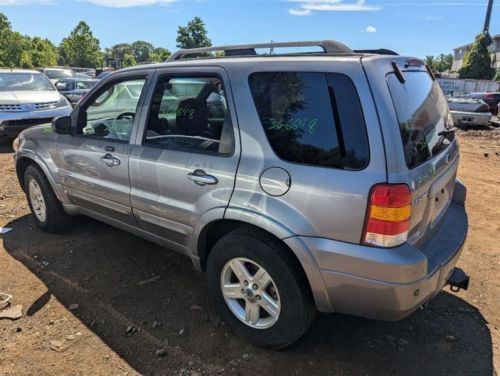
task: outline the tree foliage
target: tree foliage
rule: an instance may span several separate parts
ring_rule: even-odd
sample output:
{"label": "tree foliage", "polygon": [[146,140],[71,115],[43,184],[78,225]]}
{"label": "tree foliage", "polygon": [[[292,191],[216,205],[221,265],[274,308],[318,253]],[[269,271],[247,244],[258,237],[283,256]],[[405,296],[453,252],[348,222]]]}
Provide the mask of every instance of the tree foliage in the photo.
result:
{"label": "tree foliage", "polygon": [[164,62],[171,54],[169,50],[165,48],[161,47],[157,47],[159,48],[155,48],[153,52],[150,56],[150,61],[153,62]]}
{"label": "tree foliage", "polygon": [[[25,68],[54,66],[58,64],[76,67],[83,67],[96,68],[105,64],[117,68],[127,67],[147,62],[164,62],[170,55],[170,51],[162,47],[157,47],[146,41],[139,40],[132,43],[119,43],[101,52],[99,40],[93,34],[90,28],[85,22],[81,21],[57,47],[49,40],[37,36],[31,37],[23,35],[13,30],[7,17],[0,11],[0,67],[16,67]],[[177,42],[184,48],[211,46],[203,21],[196,16],[186,27],[179,27]]]}
{"label": "tree foliage", "polygon": [[102,61],[102,56],[100,50],[100,45],[99,40],[95,37],[87,24],[82,20],[72,31],[69,36],[63,39],[59,47],[60,61],[63,65],[67,65],[77,67],[85,67],[94,68],[100,66]]}
{"label": "tree foliage", "polygon": [[137,41],[131,44],[125,43],[121,43],[113,46],[109,49],[105,49],[104,56],[105,62],[109,65],[115,68],[122,68],[148,62],[161,62],[166,60],[171,53],[166,49],[161,47],[154,47],[154,45],[148,42],[142,41]]}
{"label": "tree foliage", "polygon": [[463,64],[459,71],[460,78],[481,79],[491,80],[494,74],[494,70],[492,67],[491,57],[489,47],[492,43],[492,39],[488,33],[480,33],[475,39],[475,41],[471,47],[466,53],[463,60]]}
{"label": "tree foliage", "polygon": [[31,40],[31,57],[32,63],[34,67],[44,67],[53,66],[57,65],[58,57],[58,51],[55,45],[47,39],[43,39],[39,37],[32,37]]}
{"label": "tree foliage", "polygon": [[177,47],[184,49],[194,48],[201,47],[209,47],[212,45],[207,32],[204,22],[199,17],[195,17],[190,21],[188,22],[187,26],[179,26],[177,33],[178,35],[176,40],[177,44]]}
{"label": "tree foliage", "polygon": [[443,72],[451,69],[453,62],[453,55],[451,54],[441,54],[437,57],[431,56],[426,56],[425,60],[426,64],[430,67],[433,72]]}
{"label": "tree foliage", "polygon": [[137,63],[141,63],[150,61],[151,54],[154,52],[155,48],[151,43],[144,41],[140,41],[140,40],[133,43],[132,43],[131,47],[133,55]]}

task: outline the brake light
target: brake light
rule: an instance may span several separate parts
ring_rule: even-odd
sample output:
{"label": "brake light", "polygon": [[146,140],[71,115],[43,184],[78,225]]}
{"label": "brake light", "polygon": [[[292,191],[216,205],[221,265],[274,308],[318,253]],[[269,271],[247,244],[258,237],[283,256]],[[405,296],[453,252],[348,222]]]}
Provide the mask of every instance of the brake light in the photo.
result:
{"label": "brake light", "polygon": [[416,59],[408,59],[405,64],[405,66],[406,68],[411,67],[419,67],[425,64],[422,60]]}
{"label": "brake light", "polygon": [[376,184],[372,189],[370,195],[362,240],[364,244],[382,247],[394,247],[407,242],[411,212],[411,193],[407,185],[403,184]]}

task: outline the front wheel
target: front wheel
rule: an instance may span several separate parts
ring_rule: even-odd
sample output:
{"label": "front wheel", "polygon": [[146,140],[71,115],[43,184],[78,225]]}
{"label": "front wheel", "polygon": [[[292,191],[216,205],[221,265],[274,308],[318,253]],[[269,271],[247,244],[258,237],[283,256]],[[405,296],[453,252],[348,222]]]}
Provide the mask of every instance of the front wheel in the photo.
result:
{"label": "front wheel", "polygon": [[38,227],[48,232],[54,233],[68,229],[73,223],[72,217],[67,214],[62,207],[47,179],[40,169],[30,164],[26,170],[24,176],[24,186],[28,202],[35,221]]}
{"label": "front wheel", "polygon": [[292,344],[307,330],[314,319],[316,311],[312,299],[307,280],[297,261],[283,245],[273,238],[252,230],[238,230],[221,238],[211,250],[207,264],[207,274],[210,294],[223,319],[235,332],[256,345],[278,349],[284,348]]}

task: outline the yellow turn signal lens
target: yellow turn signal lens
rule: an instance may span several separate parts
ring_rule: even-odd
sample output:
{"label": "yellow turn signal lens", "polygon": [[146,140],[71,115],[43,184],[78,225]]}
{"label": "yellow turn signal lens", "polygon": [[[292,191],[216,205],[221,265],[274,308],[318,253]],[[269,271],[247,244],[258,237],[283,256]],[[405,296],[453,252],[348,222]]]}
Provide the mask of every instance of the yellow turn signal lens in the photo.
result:
{"label": "yellow turn signal lens", "polygon": [[397,208],[383,207],[375,205],[371,207],[370,218],[375,219],[391,222],[397,222],[405,220],[409,218],[411,214],[411,204],[403,207]]}

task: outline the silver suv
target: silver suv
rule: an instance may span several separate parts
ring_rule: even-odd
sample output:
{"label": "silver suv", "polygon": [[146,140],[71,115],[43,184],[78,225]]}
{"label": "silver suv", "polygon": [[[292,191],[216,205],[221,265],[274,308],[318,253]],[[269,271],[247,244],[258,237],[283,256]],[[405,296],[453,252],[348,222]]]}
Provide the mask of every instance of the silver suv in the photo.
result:
{"label": "silver suv", "polygon": [[[398,320],[410,314],[450,284],[453,289],[467,288],[468,278],[456,265],[469,227],[464,207],[466,188],[455,178],[460,154],[445,99],[431,72],[421,60],[397,55],[389,51],[354,51],[335,41],[263,44],[178,51],[164,64],[140,66],[114,73],[96,86],[68,117],[59,118],[50,125],[25,130],[15,142],[17,174],[38,226],[50,233],[67,229],[74,215],[87,215],[189,256],[197,270],[206,272],[211,299],[223,318],[234,331],[261,347],[284,348],[298,339],[309,327],[317,312],[338,312],[386,320]],[[276,54],[276,49],[319,46],[320,51]],[[212,57],[213,52],[222,50],[225,56]],[[264,48],[271,53],[257,55]]]}

